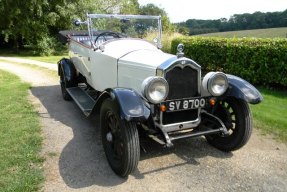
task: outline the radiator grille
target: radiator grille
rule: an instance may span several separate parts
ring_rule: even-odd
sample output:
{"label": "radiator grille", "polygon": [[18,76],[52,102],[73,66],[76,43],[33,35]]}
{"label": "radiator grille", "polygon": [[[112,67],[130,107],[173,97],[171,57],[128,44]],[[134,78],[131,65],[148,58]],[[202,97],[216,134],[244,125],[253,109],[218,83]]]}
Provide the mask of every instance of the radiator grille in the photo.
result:
{"label": "radiator grille", "polygon": [[198,71],[188,66],[184,67],[185,68],[176,67],[166,73],[165,77],[169,85],[169,93],[167,99],[168,100],[179,99],[184,98],[195,97],[199,95],[198,90]]}

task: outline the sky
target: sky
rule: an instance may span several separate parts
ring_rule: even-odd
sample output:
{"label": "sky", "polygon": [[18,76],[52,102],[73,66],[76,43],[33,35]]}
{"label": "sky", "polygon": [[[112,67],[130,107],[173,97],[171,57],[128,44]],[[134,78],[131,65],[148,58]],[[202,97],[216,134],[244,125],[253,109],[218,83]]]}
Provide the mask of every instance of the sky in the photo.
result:
{"label": "sky", "polygon": [[287,9],[287,0],[138,0],[140,5],[144,5],[150,3],[152,3],[164,9],[167,13],[172,23],[178,22],[185,21],[189,19],[213,19],[228,18],[234,14],[253,13],[257,11],[268,12],[283,11]]}

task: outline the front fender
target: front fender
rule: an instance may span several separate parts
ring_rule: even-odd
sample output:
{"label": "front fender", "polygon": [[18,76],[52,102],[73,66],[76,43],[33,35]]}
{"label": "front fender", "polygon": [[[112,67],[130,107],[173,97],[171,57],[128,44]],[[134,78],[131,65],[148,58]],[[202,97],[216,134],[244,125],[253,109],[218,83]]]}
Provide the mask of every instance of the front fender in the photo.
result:
{"label": "front fender", "polygon": [[142,99],[135,91],[131,89],[119,88],[115,88],[113,89],[108,89],[101,94],[97,100],[96,105],[95,104],[96,109],[95,110],[99,112],[101,104],[106,98],[110,98],[119,106],[120,112],[120,116],[121,118],[126,120],[127,121],[132,121],[141,122],[145,121],[149,118],[150,114],[150,110],[147,108]]}
{"label": "front fender", "polygon": [[229,88],[227,92],[227,96],[232,96],[236,98],[241,99],[249,103],[253,104],[257,104],[263,101],[263,97],[259,91],[252,85],[248,82],[243,79],[233,75],[229,75],[228,73],[227,77],[229,82]]}
{"label": "front fender", "polygon": [[63,71],[65,75],[65,79],[67,82],[71,82],[75,81],[77,73],[76,74],[76,70],[73,64],[69,59],[63,58],[58,62],[58,74],[60,77],[60,70],[62,70]]}

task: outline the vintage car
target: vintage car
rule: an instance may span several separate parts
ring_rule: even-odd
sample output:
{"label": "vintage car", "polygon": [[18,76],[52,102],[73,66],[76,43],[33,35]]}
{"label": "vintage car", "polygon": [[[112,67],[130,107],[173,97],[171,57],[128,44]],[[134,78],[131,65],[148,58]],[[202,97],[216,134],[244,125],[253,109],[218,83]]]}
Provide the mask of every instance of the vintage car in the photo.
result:
{"label": "vintage car", "polygon": [[[73,99],[87,117],[94,113],[100,114],[100,125],[102,142],[107,159],[113,171],[120,176],[125,177],[137,168],[140,157],[140,149],[139,132],[146,135],[155,141],[167,147],[173,146],[173,140],[202,136],[213,146],[224,151],[231,151],[239,149],[247,143],[252,131],[252,117],[248,103],[255,104],[260,103],[263,99],[258,90],[248,82],[238,77],[220,72],[209,72],[202,77],[201,66],[194,61],[184,56],[182,43],[178,45],[178,51],[176,55],[161,52],[161,43],[162,29],[160,16],[132,15],[87,14],[86,21],[75,20],[75,24],[81,29],[87,28],[87,30],[71,31],[64,31],[60,33],[67,38],[69,46],[69,59],[63,58],[58,63],[58,71],[63,98],[67,100]],[[151,41],[145,40],[147,36]]]}

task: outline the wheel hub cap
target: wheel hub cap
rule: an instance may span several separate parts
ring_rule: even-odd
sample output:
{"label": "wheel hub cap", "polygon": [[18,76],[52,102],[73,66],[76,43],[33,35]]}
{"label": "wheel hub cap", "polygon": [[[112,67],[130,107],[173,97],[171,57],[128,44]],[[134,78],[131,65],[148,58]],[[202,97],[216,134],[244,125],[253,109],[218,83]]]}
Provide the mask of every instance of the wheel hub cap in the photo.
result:
{"label": "wheel hub cap", "polygon": [[106,138],[108,142],[112,142],[113,141],[113,137],[111,132],[108,132],[106,136]]}

